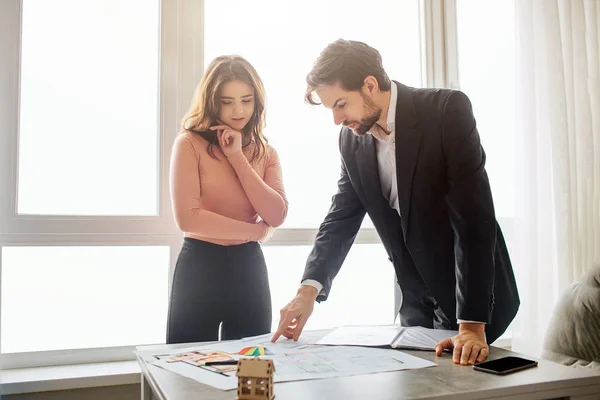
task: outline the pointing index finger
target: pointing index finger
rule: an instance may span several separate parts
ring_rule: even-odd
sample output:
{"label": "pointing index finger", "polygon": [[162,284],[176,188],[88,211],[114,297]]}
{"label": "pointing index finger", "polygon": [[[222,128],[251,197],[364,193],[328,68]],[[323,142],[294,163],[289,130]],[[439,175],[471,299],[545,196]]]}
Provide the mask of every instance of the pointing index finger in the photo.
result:
{"label": "pointing index finger", "polygon": [[280,337],[290,324],[293,318],[290,313],[285,313],[282,317],[280,321],[279,325],[271,340],[273,342],[274,342]]}

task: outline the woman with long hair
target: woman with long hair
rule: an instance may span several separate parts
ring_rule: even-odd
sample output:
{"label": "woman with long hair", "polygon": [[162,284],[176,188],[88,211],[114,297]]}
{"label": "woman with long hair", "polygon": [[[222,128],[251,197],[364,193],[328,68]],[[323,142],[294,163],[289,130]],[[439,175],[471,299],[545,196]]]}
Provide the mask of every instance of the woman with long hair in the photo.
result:
{"label": "woman with long hair", "polygon": [[271,301],[267,270],[260,244],[270,236],[274,228],[280,226],[286,218],[288,205],[283,186],[280,163],[276,151],[268,142],[263,133],[265,122],[265,92],[261,79],[250,63],[240,56],[219,56],[211,62],[196,90],[189,110],[182,121],[182,131],[174,143],[171,161],[170,180],[171,197],[175,219],[184,236],[184,242],[176,264],[170,298],[167,326],[167,343],[210,341],[221,339],[234,339],[267,333],[271,330]]}

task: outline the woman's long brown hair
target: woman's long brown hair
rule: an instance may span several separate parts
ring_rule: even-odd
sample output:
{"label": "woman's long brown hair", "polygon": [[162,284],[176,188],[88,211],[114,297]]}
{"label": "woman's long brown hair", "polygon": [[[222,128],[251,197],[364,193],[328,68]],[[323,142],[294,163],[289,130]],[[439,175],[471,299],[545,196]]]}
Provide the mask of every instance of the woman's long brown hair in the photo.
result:
{"label": "woman's long brown hair", "polygon": [[219,125],[218,121],[220,110],[220,90],[225,83],[235,80],[239,80],[253,87],[254,91],[255,105],[252,117],[243,130],[243,144],[247,145],[253,142],[252,151],[248,161],[252,162],[260,160],[265,154],[267,140],[263,133],[266,115],[265,108],[265,92],[263,84],[254,67],[240,55],[218,56],[211,62],[196,89],[188,111],[182,120],[181,126],[183,131],[192,131],[204,137],[209,143],[208,152],[212,157],[216,158],[213,151],[214,146],[219,147],[216,132],[209,130],[211,126]]}

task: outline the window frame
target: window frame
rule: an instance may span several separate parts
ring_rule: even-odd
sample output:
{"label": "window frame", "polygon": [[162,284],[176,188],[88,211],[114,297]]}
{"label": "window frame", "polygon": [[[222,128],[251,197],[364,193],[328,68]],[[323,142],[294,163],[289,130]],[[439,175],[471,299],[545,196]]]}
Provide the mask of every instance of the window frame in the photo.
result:
{"label": "window frame", "polygon": [[[1,260],[2,246],[140,246],[161,245],[170,247],[169,283],[169,291],[174,266],[182,241],[182,236],[177,227],[172,214],[168,186],[170,156],[172,145],[179,130],[179,121],[186,111],[195,86],[202,73],[202,46],[197,46],[199,38],[201,43],[203,32],[197,21],[202,20],[203,3],[190,0],[160,1],[159,28],[160,39],[159,106],[158,131],[159,150],[158,175],[158,205],[157,216],[93,216],[29,215],[17,214],[18,145],[19,141],[19,112],[21,33],[23,4],[21,0],[1,0],[3,11],[0,17],[0,53],[7,55],[0,71],[0,129],[3,133],[0,137],[0,188],[4,189],[0,198],[0,277],[2,269]],[[19,353],[0,353],[0,369],[21,368],[112,361],[133,360],[135,346],[121,346]]]}
{"label": "window frame", "polygon": [[[0,74],[0,131],[7,133],[0,135],[0,188],[9,188],[0,195],[0,277],[2,246],[14,246],[141,245],[169,245],[171,252],[169,271],[169,292],[174,266],[183,240],[172,215],[168,186],[170,151],[179,129],[179,121],[186,111],[193,92],[203,73],[204,0],[188,0],[160,1],[160,87],[158,212],[156,216],[50,216],[18,215],[16,211],[18,166],[18,143],[20,44],[22,13],[22,0],[1,0],[3,12],[0,16],[0,54],[6,54]],[[456,23],[456,1],[420,0],[421,47],[423,86],[460,89],[458,77],[458,53]],[[0,369],[33,367],[100,362],[134,360],[135,345],[21,353],[0,354]],[[266,246],[297,245],[312,245],[318,228],[278,228]],[[354,242],[358,244],[372,244],[381,243],[375,228],[362,228]],[[500,219],[507,242],[512,243],[512,218]]]}

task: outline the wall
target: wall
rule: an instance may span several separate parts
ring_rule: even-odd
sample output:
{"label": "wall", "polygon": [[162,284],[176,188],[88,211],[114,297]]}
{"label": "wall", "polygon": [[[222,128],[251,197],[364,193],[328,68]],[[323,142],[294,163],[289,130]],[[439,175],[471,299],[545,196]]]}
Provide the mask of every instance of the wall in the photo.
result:
{"label": "wall", "polygon": [[103,400],[107,399],[130,400],[139,400],[141,396],[140,387],[139,383],[138,384],[124,385],[76,389],[60,391],[20,394],[2,396],[2,400]]}

